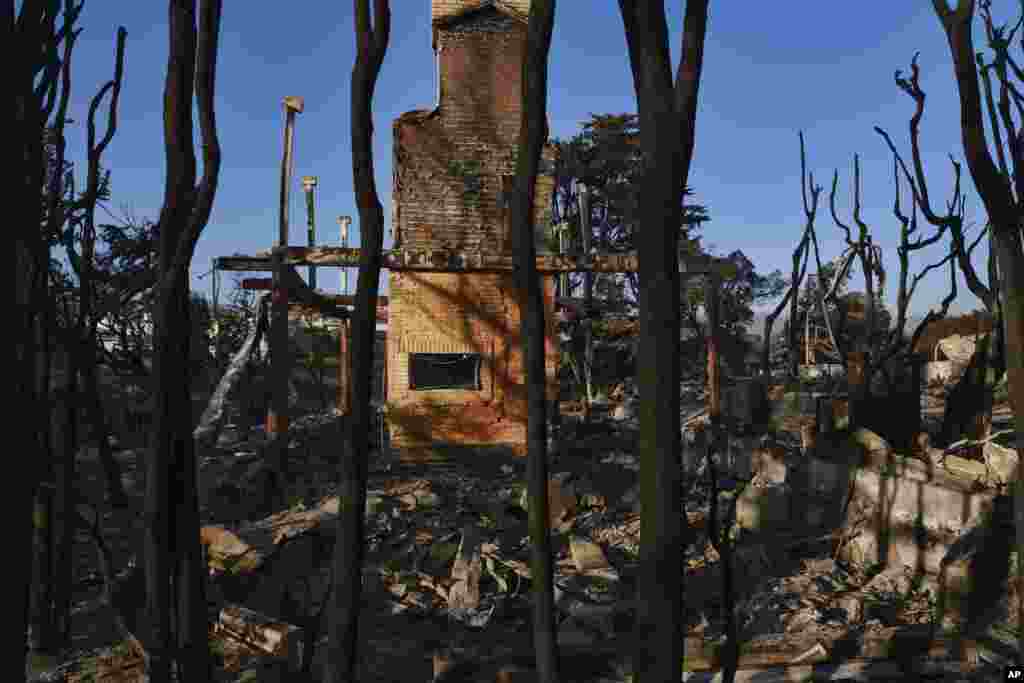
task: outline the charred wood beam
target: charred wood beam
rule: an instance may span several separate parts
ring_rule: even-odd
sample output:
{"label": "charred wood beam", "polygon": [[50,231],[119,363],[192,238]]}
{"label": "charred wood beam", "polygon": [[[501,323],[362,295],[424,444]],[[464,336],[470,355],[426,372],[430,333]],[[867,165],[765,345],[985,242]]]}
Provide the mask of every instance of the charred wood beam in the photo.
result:
{"label": "charred wood beam", "polygon": [[[319,292],[297,288],[292,281],[291,286],[287,288],[290,310],[299,309],[304,312],[331,318],[344,319],[349,319],[351,315],[350,307],[355,306],[355,297],[351,295],[345,295],[323,294]],[[246,290],[255,291],[272,291],[273,283],[272,278],[247,278],[242,280],[241,287]],[[378,322],[387,322],[388,296],[378,296],[377,317]]]}
{"label": "charred wood beam", "polygon": [[[512,255],[444,250],[390,250],[383,252],[383,268],[400,271],[453,272],[500,272],[513,270]],[[547,274],[567,272],[638,272],[639,262],[636,252],[586,255],[580,254],[537,254],[536,261],[538,272]],[[290,266],[357,267],[360,260],[360,250],[356,248],[328,247],[287,247],[284,262]],[[234,255],[215,259],[215,268],[233,271],[272,271],[271,251],[253,255]],[[703,275],[714,269],[727,278],[733,266],[728,260],[701,255],[683,257],[680,261],[680,272],[689,275]]]}
{"label": "charred wood beam", "polygon": [[[245,290],[256,291],[270,291],[272,288],[272,278],[244,278],[241,282],[241,288]],[[323,300],[338,306],[355,306],[355,295],[321,293],[317,290],[317,295]],[[388,304],[388,296],[378,296],[378,305],[386,307]]]}

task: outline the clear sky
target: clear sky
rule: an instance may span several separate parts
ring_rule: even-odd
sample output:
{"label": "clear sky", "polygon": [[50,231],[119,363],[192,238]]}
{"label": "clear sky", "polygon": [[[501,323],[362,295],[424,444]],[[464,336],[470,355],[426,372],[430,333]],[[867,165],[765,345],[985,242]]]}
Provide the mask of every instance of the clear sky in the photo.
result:
{"label": "clear sky", "polygon": [[[933,202],[941,209],[952,185],[948,153],[962,159],[955,85],[946,39],[929,2],[904,0],[893,2],[747,2],[712,0],[697,121],[696,148],[689,183],[711,212],[704,239],[722,253],[741,248],[763,272],[787,266],[803,227],[797,131],[806,132],[809,168],[825,188],[817,223],[825,259],[838,255],[844,243],[827,210],[832,169],[840,169],[840,215],[850,222],[853,154],[861,154],[863,216],[884,248],[890,277],[887,302],[894,303],[898,228],[891,211],[894,196],[891,155],[872,126],[886,127],[903,153],[909,154],[907,122],[914,105],[892,82],[895,69],[907,70],[914,51],[920,51],[921,85],[929,97],[921,133]],[[225,1],[215,104],[224,159],[214,209],[193,260],[193,287],[208,293],[211,278],[200,279],[214,256],[268,249],[275,238],[283,123],[281,97],[294,94],[305,98],[305,112],[298,116],[290,243],[305,244],[305,214],[300,177],[319,176],[317,211],[320,244],[338,244],[337,215],[352,214],[357,238],[358,220],[352,189],[349,118],[350,71],[354,60],[353,2],[340,0],[297,3]],[[128,30],[127,59],[119,129],[103,161],[113,172],[113,209],[128,205],[136,216],[156,218],[163,194],[162,90],[167,53],[167,3],[87,0],[75,57],[69,152],[81,158],[87,101],[112,72],[116,26],[121,23]],[[558,4],[549,78],[549,118],[553,137],[571,137],[590,113],[633,112],[636,108],[621,19],[615,0],[563,0]],[[392,36],[374,99],[376,175],[390,228],[391,122],[403,112],[434,106],[436,85],[430,27],[430,0],[392,0]],[[913,309],[921,313],[944,296],[947,278],[935,273],[921,287]],[[667,2],[673,59],[678,61],[683,2]],[[984,213],[965,168],[969,218],[983,223]],[[1001,21],[1016,19],[1016,2],[995,0],[994,14]],[[338,290],[336,271],[320,270],[319,286]],[[958,307],[969,311],[977,302],[969,293],[958,298]],[[941,257],[942,248],[917,254],[918,263]],[[984,246],[974,256],[983,272]]]}

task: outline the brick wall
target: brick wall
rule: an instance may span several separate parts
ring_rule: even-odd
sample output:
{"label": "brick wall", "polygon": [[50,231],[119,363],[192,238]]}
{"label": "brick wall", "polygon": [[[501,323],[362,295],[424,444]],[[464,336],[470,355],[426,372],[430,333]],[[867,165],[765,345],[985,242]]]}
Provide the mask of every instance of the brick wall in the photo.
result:
{"label": "brick wall", "polygon": [[[409,112],[394,122],[394,165],[393,228],[396,248],[510,252],[509,213],[501,198],[514,172],[514,158],[520,123],[521,68],[526,37],[524,19],[530,0],[514,0],[465,15],[463,11],[488,5],[477,0],[434,0],[435,46],[439,52],[441,97],[439,110]],[[520,329],[521,317],[511,274],[478,274],[391,272],[389,290],[389,324],[387,350],[388,419],[392,446],[407,448],[447,442],[468,445],[508,445],[523,454],[526,436],[526,397]],[[482,355],[480,390],[409,390],[409,356],[413,353],[476,353]],[[546,383],[549,400],[556,398],[558,350],[554,317],[554,279],[547,277],[544,284],[546,323]],[[549,225],[552,176],[540,176],[537,183],[534,223],[539,228]],[[544,157],[553,159],[553,147],[547,147]]]}
{"label": "brick wall", "polygon": [[[511,251],[506,215],[500,201],[504,177],[514,175],[514,157],[520,127],[521,65],[525,40],[525,25],[491,9],[439,31],[441,98],[438,112],[413,111],[397,119],[393,128],[394,140],[393,225],[395,248],[421,249],[442,248],[466,251],[485,250]],[[534,224],[540,227],[550,224],[550,201],[554,180],[550,175],[537,178]],[[552,161],[554,148],[548,145],[543,156]]]}
{"label": "brick wall", "polygon": [[[520,333],[521,318],[511,274],[487,274],[421,273],[408,272],[391,274],[387,363],[388,417],[392,446],[405,447],[441,442],[523,445],[526,433],[526,394]],[[476,353],[482,356],[480,390],[445,390],[417,391],[409,390],[409,357],[410,353]],[[553,311],[554,279],[545,277],[547,394],[550,401],[557,397],[556,371],[558,358]]]}

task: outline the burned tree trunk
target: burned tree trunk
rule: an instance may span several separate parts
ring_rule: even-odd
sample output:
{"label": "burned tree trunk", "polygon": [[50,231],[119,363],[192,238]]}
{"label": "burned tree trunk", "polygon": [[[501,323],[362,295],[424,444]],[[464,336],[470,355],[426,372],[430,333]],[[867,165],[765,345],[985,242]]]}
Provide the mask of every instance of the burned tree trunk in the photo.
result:
{"label": "burned tree trunk", "polygon": [[641,499],[644,512],[641,529],[641,577],[637,600],[635,681],[679,681],[683,651],[683,583],[679,566],[687,526],[681,500],[679,391],[680,357],[679,225],[682,219],[682,200],[694,147],[697,102],[707,21],[708,0],[688,0],[685,11],[680,65],[673,86],[666,20],[662,3],[619,0],[627,41],[638,106],[643,157],[638,248],[640,263],[640,346],[638,376],[641,399],[640,416]]}
{"label": "burned tree trunk", "polygon": [[[943,0],[933,0],[933,6],[946,34],[953,61],[960,102],[962,143],[969,171],[987,212],[992,231],[999,276],[999,298],[1003,321],[1003,339],[1010,400],[1014,415],[1019,457],[1024,444],[1024,247],[1021,234],[1024,211],[1024,120],[1014,125],[1010,101],[1010,78],[1024,81],[1024,73],[1009,54],[1010,42],[997,37],[987,5],[983,5],[986,33],[1002,67],[997,73],[1002,81],[1000,111],[1012,162],[1012,176],[1004,161],[1002,170],[994,162],[986,139],[972,30],[975,5],[974,0],[959,0],[954,10]],[[1018,554],[1024,554],[1024,467],[1018,467],[1015,491],[1015,514]],[[992,132],[1002,160],[1002,136],[997,126]],[[1018,563],[1018,576],[1024,580],[1024,563]],[[1019,637],[1020,648],[1024,651],[1024,632]],[[1019,616],[1024,616],[1024,600],[1019,607]]]}
{"label": "burned tree trunk", "polygon": [[[173,661],[180,680],[201,681],[210,679],[207,611],[200,541],[196,467],[188,364],[190,337],[189,267],[198,238],[208,222],[218,182],[221,158],[214,112],[214,89],[222,0],[202,0],[198,18],[195,0],[169,0],[170,47],[164,93],[164,125],[167,177],[159,227],[154,316],[154,334],[155,446],[146,467],[143,546],[147,610],[151,621],[149,642],[143,643],[149,651],[149,676],[152,683],[169,683]],[[193,91],[197,105],[203,152],[203,173],[198,185],[193,137]]]}
{"label": "burned tree trunk", "polygon": [[[547,72],[556,0],[533,0],[528,23],[526,55],[522,67],[522,103],[515,182],[514,200],[511,206],[510,226],[516,285],[521,316],[520,335],[524,347],[527,390],[527,425],[529,520],[533,597],[533,639],[538,678],[543,683],[557,683],[559,676],[557,629],[554,612],[553,563],[549,523],[546,371],[545,366],[545,327],[542,282],[535,264],[534,212],[536,181],[546,134]],[[587,403],[590,399],[590,360],[588,352],[585,371],[587,378]]]}
{"label": "burned tree trunk", "polygon": [[351,383],[350,416],[346,424],[345,441],[340,467],[340,502],[336,543],[333,561],[333,588],[325,681],[339,683],[356,680],[364,548],[364,523],[371,414],[376,313],[383,244],[384,215],[375,184],[372,144],[372,104],[374,91],[390,37],[390,0],[374,0],[372,25],[368,0],[355,0],[355,31],[357,50],[351,85],[351,134],[353,177],[360,220],[361,250],[351,342],[352,352],[349,358]]}
{"label": "burned tree trunk", "polygon": [[[127,34],[122,26],[118,31],[114,79],[106,83],[90,102],[87,121],[87,146],[88,166],[81,239],[82,251],[77,270],[80,283],[80,305],[78,330],[82,341],[74,347],[80,355],[78,362],[88,397],[88,411],[99,456],[106,480],[108,500],[115,505],[124,505],[126,501],[120,469],[113,457],[108,424],[102,402],[98,374],[99,370],[96,355],[98,316],[94,314],[95,284],[95,245],[96,237],[95,214],[101,191],[101,158],[116,132],[119,97],[123,79],[125,43]],[[95,115],[101,102],[109,91],[111,98],[108,113],[107,130],[100,141],[96,142]]]}
{"label": "burned tree trunk", "polygon": [[14,601],[7,606],[14,636],[8,639],[8,656],[3,657],[2,680],[25,680],[25,642],[32,574],[32,517],[43,455],[40,450],[45,422],[44,414],[49,408],[38,392],[41,355],[38,321],[48,301],[49,243],[43,228],[44,206],[40,193],[46,186],[47,159],[43,143],[58,91],[66,90],[70,82],[69,59],[60,60],[59,49],[63,42],[65,58],[70,56],[70,46],[78,32],[75,26],[82,7],[65,2],[63,22],[58,23],[60,3],[41,0],[24,0],[16,15],[13,1],[3,4],[4,43],[12,45],[9,83],[14,96],[13,129],[10,134],[12,157],[16,157],[16,183],[9,195],[13,206],[11,223],[14,288],[14,318],[11,324],[14,350],[9,363],[12,395],[17,396],[9,416],[12,446],[21,456],[20,466],[12,469],[9,481],[15,513],[11,542],[15,558],[9,580]]}

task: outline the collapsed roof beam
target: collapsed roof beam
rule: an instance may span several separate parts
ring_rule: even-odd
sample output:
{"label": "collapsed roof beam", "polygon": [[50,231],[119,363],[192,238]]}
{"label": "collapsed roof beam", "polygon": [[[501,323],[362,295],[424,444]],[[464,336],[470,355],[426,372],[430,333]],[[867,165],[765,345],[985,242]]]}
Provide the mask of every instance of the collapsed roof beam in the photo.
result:
{"label": "collapsed roof beam", "polygon": [[[494,272],[513,271],[511,255],[447,250],[384,250],[382,268],[399,271],[454,272]],[[548,274],[567,272],[639,272],[639,260],[636,252],[585,255],[537,254],[536,261],[538,272]],[[293,266],[359,267],[359,248],[327,247],[286,247],[284,263]],[[273,269],[272,252],[263,252],[252,256],[242,255],[220,257],[215,260],[215,268],[232,271],[268,271]],[[727,259],[698,255],[680,257],[680,272],[689,275],[709,274],[713,268],[724,275],[733,267]]]}

